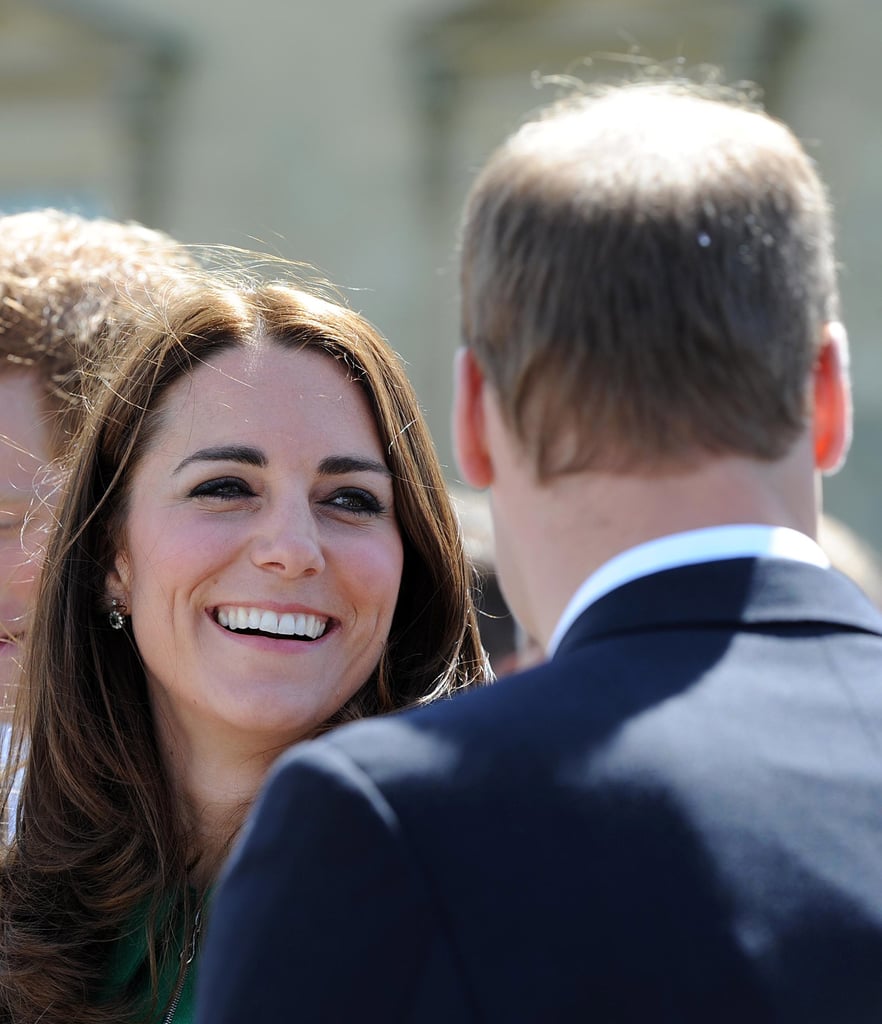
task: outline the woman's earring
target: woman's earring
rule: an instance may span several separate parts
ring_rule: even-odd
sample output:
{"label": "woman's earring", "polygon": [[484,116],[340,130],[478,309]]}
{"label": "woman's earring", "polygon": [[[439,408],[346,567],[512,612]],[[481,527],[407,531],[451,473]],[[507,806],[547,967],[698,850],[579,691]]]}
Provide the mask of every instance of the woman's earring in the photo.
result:
{"label": "woman's earring", "polygon": [[112,607],[108,617],[111,628],[118,630],[123,629],[125,625],[125,616],[128,610],[125,602],[117,599],[112,599]]}

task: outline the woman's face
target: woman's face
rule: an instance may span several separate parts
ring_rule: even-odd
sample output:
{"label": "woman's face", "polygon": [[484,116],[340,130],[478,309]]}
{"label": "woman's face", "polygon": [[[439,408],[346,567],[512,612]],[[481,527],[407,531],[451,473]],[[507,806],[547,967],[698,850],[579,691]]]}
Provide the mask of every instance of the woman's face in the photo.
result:
{"label": "woman's face", "polygon": [[124,599],[144,665],[158,730],[174,747],[192,751],[206,740],[268,749],[309,736],[360,688],[377,664],[389,632],[402,573],[403,549],[393,502],[393,486],[370,407],[362,391],[332,358],[314,349],[289,350],[270,344],[256,350],[230,349],[171,386],[161,406],[159,430],[132,475],[121,547],[108,580],[109,596]]}
{"label": "woman's face", "polygon": [[0,373],[0,718],[13,699],[11,690],[16,680],[28,623],[28,614],[34,595],[38,575],[42,543],[37,525],[42,519],[42,504],[35,500],[35,489],[43,468],[52,459],[51,442],[39,382],[33,374],[26,372]]}

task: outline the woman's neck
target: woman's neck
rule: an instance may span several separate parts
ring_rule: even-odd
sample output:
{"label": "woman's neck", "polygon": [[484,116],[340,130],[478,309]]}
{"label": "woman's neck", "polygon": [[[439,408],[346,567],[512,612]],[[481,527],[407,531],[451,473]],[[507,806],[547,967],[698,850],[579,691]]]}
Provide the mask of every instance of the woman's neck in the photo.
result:
{"label": "woman's neck", "polygon": [[190,857],[193,864],[191,880],[196,888],[206,889],[215,879],[228,851],[263,783],[271,764],[284,748],[266,748],[255,742],[243,745],[239,736],[206,735],[202,730],[198,736],[183,735],[181,730],[171,728],[170,723],[157,720],[157,730],[161,756],[176,799],[188,841]]}

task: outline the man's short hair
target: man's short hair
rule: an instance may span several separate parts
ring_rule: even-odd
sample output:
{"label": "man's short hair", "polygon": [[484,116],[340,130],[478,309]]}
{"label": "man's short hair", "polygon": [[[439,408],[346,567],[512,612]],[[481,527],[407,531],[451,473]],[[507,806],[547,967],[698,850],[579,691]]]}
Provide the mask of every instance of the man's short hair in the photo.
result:
{"label": "man's short hair", "polygon": [[830,204],[814,166],[791,130],[733,91],[689,83],[654,81],[602,88],[556,105],[515,133],[494,154],[474,184],[466,208],[462,240],[463,333],[498,398],[503,416],[534,462],[539,478],[579,469],[621,470],[685,464],[706,453],[745,455],[771,461],[782,456],[806,427],[810,398],[807,386],[824,323],[837,318],[838,300]]}

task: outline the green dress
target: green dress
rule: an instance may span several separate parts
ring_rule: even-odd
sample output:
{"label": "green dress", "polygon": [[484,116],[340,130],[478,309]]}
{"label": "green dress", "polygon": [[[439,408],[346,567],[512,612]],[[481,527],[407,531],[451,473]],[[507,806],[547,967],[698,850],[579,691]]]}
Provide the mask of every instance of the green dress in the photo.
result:
{"label": "green dress", "polygon": [[[179,961],[176,957],[170,961],[169,968],[160,975],[158,1010],[148,1017],[151,1002],[149,984],[149,969],[145,936],[144,917],[116,943],[112,953],[108,976],[107,997],[131,986],[143,985],[143,998],[142,1007],[132,1020],[133,1024],[192,1024],[194,1017],[195,982],[198,959],[196,944],[199,929],[198,922],[195,934],[188,937],[183,958],[189,960],[181,983],[179,979]],[[184,950],[185,944],[182,935],[177,949]],[[172,1001],[176,995],[178,999],[172,1008]]]}

